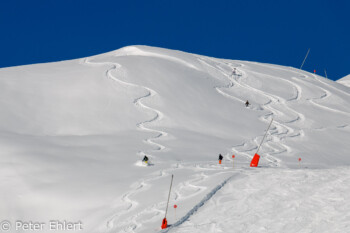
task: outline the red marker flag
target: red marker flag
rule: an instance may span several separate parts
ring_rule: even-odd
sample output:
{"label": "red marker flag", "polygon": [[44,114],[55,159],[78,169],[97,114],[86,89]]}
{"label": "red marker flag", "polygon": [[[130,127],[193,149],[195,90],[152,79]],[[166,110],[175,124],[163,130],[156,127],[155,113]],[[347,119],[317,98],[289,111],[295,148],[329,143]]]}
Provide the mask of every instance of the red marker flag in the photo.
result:
{"label": "red marker flag", "polygon": [[259,162],[260,156],[261,155],[255,154],[251,162],[250,167],[257,167]]}
{"label": "red marker flag", "polygon": [[167,228],[167,220],[165,217],[162,222],[161,229],[163,229]]}

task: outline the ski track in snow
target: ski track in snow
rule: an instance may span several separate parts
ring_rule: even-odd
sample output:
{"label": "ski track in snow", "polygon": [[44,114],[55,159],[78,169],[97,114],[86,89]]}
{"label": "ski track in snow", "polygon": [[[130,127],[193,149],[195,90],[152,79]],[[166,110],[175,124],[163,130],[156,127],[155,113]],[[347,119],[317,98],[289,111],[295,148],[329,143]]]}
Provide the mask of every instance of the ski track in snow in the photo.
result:
{"label": "ski track in snow", "polygon": [[[321,78],[314,74],[310,74],[303,70],[298,69],[291,67],[291,69],[289,69],[277,66],[274,66],[274,68],[280,70],[285,71],[292,72],[298,75],[298,77],[292,77],[292,79],[298,82],[303,82],[308,84],[308,85],[312,84],[302,79],[300,79],[300,77],[306,79],[315,80],[321,83],[326,86],[342,93],[350,97],[350,93],[345,92],[332,86],[325,82]],[[350,113],[329,107],[316,102],[313,100],[323,100],[330,97],[333,94],[320,86],[313,85],[316,87],[321,90],[325,94],[323,94],[319,97],[307,99],[309,102],[318,107],[326,110],[346,115],[350,116]],[[254,63],[254,64],[266,67],[272,67],[261,63]]]}
{"label": "ski track in snow", "polygon": [[[122,84],[123,85],[129,86],[137,88],[141,88],[147,90],[148,93],[146,95],[139,97],[134,100],[134,104],[137,106],[147,110],[151,112],[155,112],[155,117],[149,120],[141,122],[136,125],[140,130],[158,133],[158,135],[157,136],[146,139],[145,142],[149,144],[157,147],[156,150],[162,150],[167,149],[162,145],[153,141],[155,139],[168,135],[166,132],[149,128],[145,126],[146,124],[161,120],[164,116],[163,113],[142,103],[143,99],[157,95],[157,92],[147,87],[123,81],[117,78],[111,74],[112,71],[117,69],[121,69],[121,65],[117,63],[109,62],[97,62],[97,63],[89,61],[87,57],[85,60],[86,65],[87,64],[96,65],[109,65],[113,66],[106,71],[106,76],[111,79]],[[144,152],[139,152],[140,156],[141,155],[147,154]]]}
{"label": "ski track in snow", "polygon": [[[282,161],[272,155],[288,152],[291,152],[291,148],[281,142],[286,138],[303,137],[305,132],[301,129],[297,130],[297,131],[287,125],[297,122],[302,122],[306,119],[304,115],[291,108],[286,104],[289,102],[301,100],[302,87],[288,80],[283,80],[291,85],[295,91],[295,95],[289,99],[285,99],[275,95],[266,93],[263,92],[242,82],[239,82],[239,78],[247,75],[243,70],[237,68],[245,66],[243,64],[235,65],[231,63],[226,64],[231,68],[236,68],[236,74],[232,75],[229,74],[219,66],[220,64],[212,59],[201,57],[197,57],[199,61],[206,65],[218,70],[229,79],[229,84],[219,87],[214,87],[218,92],[227,98],[244,103],[244,100],[226,93],[221,89],[228,89],[233,87],[235,84],[268,98],[268,102],[259,106],[260,107],[254,110],[268,110],[271,112],[262,116],[260,120],[267,122],[271,116],[274,117],[273,127],[269,130],[272,138],[266,140],[265,145],[273,151],[268,151],[263,157],[270,162],[270,166],[280,167]],[[185,222],[194,214],[198,211],[198,209],[214,196],[216,192],[222,188],[232,177],[232,176],[215,188],[201,201],[195,206],[183,217],[178,221],[166,229],[159,232],[163,233],[168,232]],[[249,158],[253,157],[246,152],[251,152],[256,150],[261,140],[261,136],[257,136],[250,141],[237,145],[232,148],[232,152],[244,153]],[[324,106],[309,100],[313,104],[331,111],[348,114],[347,113]],[[289,115],[295,115],[294,119],[287,121],[278,120],[278,117],[288,116]],[[315,99],[323,99],[328,97],[332,94],[324,88],[323,90],[325,94]],[[286,107],[285,111],[282,111],[274,106],[280,104]],[[215,66],[208,63],[205,59],[209,60],[215,64]],[[338,127],[341,128],[349,127],[348,125]],[[249,149],[238,150],[242,147]],[[278,78],[271,75],[267,75],[273,78]]]}
{"label": "ski track in snow", "polygon": [[[217,191],[224,187],[227,182],[234,176],[232,175],[227,179],[213,189],[196,205],[184,216],[179,220],[170,226],[166,229],[159,231],[162,233],[168,232],[188,220],[191,216],[197,212],[200,207],[201,207],[216,194]],[[301,90],[300,86],[294,85],[296,92],[295,97],[289,100],[285,100],[276,96],[271,95],[260,92],[254,88],[248,86],[240,85],[247,88],[251,90],[255,90],[259,93],[269,97],[269,101],[265,104],[264,103],[265,108],[269,107],[268,109],[272,112],[263,116],[261,119],[266,121],[272,115],[284,115],[284,113],[274,108],[269,106],[272,103],[280,102],[284,103],[287,101],[300,100]],[[283,136],[275,138],[266,141],[269,142],[274,141],[279,143],[273,146],[266,143],[267,147],[271,148],[272,152],[268,153],[265,157],[273,166],[280,166],[280,160],[269,154],[279,154],[284,152],[288,152],[291,150],[288,146],[284,145],[280,142],[283,138]],[[303,136],[302,132],[295,134],[293,129],[275,120],[275,127],[271,129],[270,135],[276,135],[274,136],[284,135],[284,137],[288,137]],[[199,178],[193,179],[180,184],[174,192],[176,196],[175,201],[181,197],[178,190],[182,190],[185,186],[194,188],[198,190],[193,194],[185,197],[189,198],[196,195],[197,192],[201,192],[207,188],[193,184],[193,182],[206,179],[207,176],[201,173]],[[230,77],[230,75],[228,75],[220,69],[216,68],[227,77],[229,78],[229,84],[223,87],[216,87],[216,90],[221,94],[228,98],[233,99],[237,101],[243,101],[238,98],[233,96],[226,93],[221,90],[223,88],[229,88],[233,87],[235,83]],[[291,123],[305,119],[303,115],[293,110],[290,111],[297,114],[296,119],[283,123]],[[252,148],[241,151],[239,152],[245,152],[252,151],[257,149],[259,136],[253,139],[254,144]],[[250,142],[244,142],[243,144],[235,146],[238,147],[244,147]],[[209,66],[214,67],[201,59],[198,60]],[[283,147],[278,149],[278,146]],[[197,165],[198,168],[202,168],[201,167]],[[236,84],[240,84],[237,81]],[[241,70],[241,75],[243,73]],[[289,83],[293,84],[292,82]]]}
{"label": "ski track in snow", "polygon": [[[321,87],[316,87],[320,89],[325,93],[319,97],[307,99],[309,102],[318,107],[326,110],[329,111],[350,116],[350,113],[348,112],[343,111],[326,106],[319,103],[316,103],[315,100],[322,100],[328,98],[332,95],[332,93],[325,89]],[[314,76],[316,80],[316,75],[314,75]]]}
{"label": "ski track in snow", "polygon": [[[168,135],[166,132],[149,128],[145,126],[146,124],[161,120],[164,116],[163,113],[142,103],[142,100],[157,95],[157,92],[147,87],[131,83],[126,82],[119,79],[112,75],[112,71],[117,69],[121,69],[121,65],[117,63],[109,62],[90,62],[87,57],[83,62],[89,65],[111,65],[111,68],[108,69],[105,74],[107,78],[109,78],[123,85],[129,86],[137,88],[141,88],[146,89],[148,93],[146,95],[136,98],[133,103],[138,107],[142,108],[155,113],[155,115],[152,119],[138,123],[136,126],[143,131],[154,132],[158,134],[157,136],[146,139],[145,142],[151,145],[156,147],[155,151],[161,151],[167,149],[162,145],[153,141],[153,140]],[[123,195],[121,199],[124,204],[125,208],[124,210],[118,211],[118,213],[111,216],[107,222],[107,228],[111,229],[113,228],[117,228],[119,224],[115,225],[116,220],[121,217],[137,207],[138,203],[137,201],[132,200],[132,196],[138,193],[147,186],[147,183],[163,177],[169,174],[164,171],[160,171],[160,175],[143,180],[138,183],[135,188]],[[138,216],[144,212],[153,211],[157,215],[162,212],[155,207],[157,206],[153,206],[144,210],[138,214],[133,216],[129,220],[127,226],[121,225],[124,232],[133,232],[142,225],[141,223],[136,220]],[[141,151],[137,153],[142,156],[146,154],[145,152]],[[154,156],[148,156],[152,158]]]}
{"label": "ski track in snow", "polygon": [[[291,148],[284,144],[283,140],[287,138],[293,138],[299,136],[304,136],[303,130],[299,129],[297,132],[292,128],[287,125],[296,122],[303,122],[305,119],[304,115],[290,108],[287,103],[294,101],[298,101],[301,97],[302,91],[301,87],[292,82],[285,80],[283,80],[287,82],[292,85],[292,86],[295,91],[295,96],[287,100],[275,95],[266,93],[261,91],[246,84],[240,81],[236,78],[236,84],[251,90],[259,94],[268,98],[269,100],[268,102],[260,106],[260,109],[265,109],[271,112],[261,117],[260,120],[267,122],[271,115],[274,119],[273,124],[271,125],[275,127],[270,129],[270,134],[273,139],[266,139],[266,143],[263,144],[267,147],[271,147],[272,151],[266,153],[265,158],[269,161],[271,165],[276,166],[281,166],[280,160],[273,155],[281,154],[285,152],[291,152]],[[279,120],[279,117],[289,116],[294,114],[294,119],[287,121]],[[276,108],[280,106],[285,108],[285,112],[284,112]],[[243,75],[247,74],[243,71],[241,71]],[[255,138],[256,145],[259,145],[256,141],[257,138]],[[269,77],[278,78],[270,75],[269,75]],[[273,142],[272,144],[268,142]],[[261,140],[260,138],[259,144]]]}
{"label": "ski track in snow", "polygon": [[[154,222],[155,219],[160,222],[165,213],[164,209],[166,204],[165,199],[144,209],[136,210],[138,202],[132,200],[132,197],[147,189],[147,186],[151,186],[153,182],[157,182],[159,179],[168,177],[176,170],[181,169],[202,170],[200,174],[196,173],[189,178],[188,180],[181,183],[174,187],[172,192],[175,197],[174,200],[178,202],[194,197],[199,194],[203,193],[207,188],[198,184],[210,178],[202,171],[207,171],[211,170],[215,172],[216,175],[226,173],[231,171],[222,170],[222,167],[213,164],[206,168],[206,165],[212,163],[212,161],[196,163],[197,164],[182,162],[178,163],[167,169],[164,169],[155,173],[151,174],[149,178],[143,180],[135,186],[138,186],[127,193],[122,197],[123,201],[129,204],[126,209],[112,216],[108,221],[108,226],[112,231],[117,230],[117,232],[136,232],[140,229],[142,229],[143,224],[150,222]],[[135,214],[128,215],[121,223],[117,220],[128,214],[135,209]],[[186,195],[182,191],[188,189],[196,190]],[[147,216],[153,216],[148,218]]]}
{"label": "ski track in snow", "polygon": [[[269,132],[269,135],[261,149],[264,151],[262,158],[268,161],[268,165],[274,167],[278,167],[282,166],[281,161],[276,155],[288,152],[292,149],[283,143],[286,138],[303,137],[304,133],[302,129],[296,130],[287,124],[302,123],[305,119],[304,115],[290,108],[287,103],[300,100],[302,93],[302,88],[295,83],[288,80],[283,80],[291,85],[295,93],[293,97],[289,99],[285,99],[269,93],[266,93],[244,83],[243,79],[247,77],[247,73],[244,70],[244,64],[229,62],[220,62],[210,58],[201,56],[197,56],[198,60],[207,67],[219,72],[228,79],[229,83],[225,86],[215,87],[218,93],[232,100],[244,103],[245,100],[227,93],[223,90],[232,88],[236,85],[268,99],[267,102],[257,107],[250,107],[254,110],[259,111],[268,110],[267,114],[261,116],[259,119],[264,122],[268,123],[272,116],[274,120]],[[205,161],[199,162],[180,162],[170,167],[151,174],[149,177],[138,182],[133,189],[123,195],[122,200],[124,204],[124,209],[111,216],[107,222],[108,232],[117,230],[117,232],[138,232],[144,223],[157,221],[163,219],[165,201],[156,203],[144,209],[137,211],[138,202],[132,197],[152,186],[152,182],[163,178],[170,177],[171,173],[178,169],[191,169],[197,172],[188,179],[174,187],[175,202],[192,198],[208,189],[200,184],[210,178],[205,172],[212,171],[217,174],[229,172],[221,170],[215,165]],[[162,112],[147,106],[142,103],[143,99],[157,95],[155,91],[147,87],[125,82],[113,76],[111,72],[116,69],[121,68],[120,64],[109,62],[94,63],[87,60],[86,58],[85,63],[95,65],[113,65],[106,72],[106,76],[111,79],[124,85],[146,89],[148,93],[134,100],[135,105],[149,111],[155,112],[155,116],[151,119],[137,124],[137,126],[140,130],[157,133],[158,135],[154,137],[146,139],[145,142],[156,147],[158,151],[167,149],[162,145],[152,140],[168,135],[162,131],[148,128],[144,125],[164,118]],[[224,186],[228,183],[233,176],[232,175],[210,191],[200,202],[191,209],[179,220],[166,229],[159,231],[162,233],[168,232],[186,221],[193,215]],[[250,159],[255,152],[259,145],[264,134],[262,134],[251,139],[239,145],[232,146],[231,151],[236,154],[240,154]],[[325,94],[320,97],[314,99],[324,99],[332,94],[324,89]],[[284,121],[280,118],[291,116],[294,118]],[[196,190],[189,194],[183,192],[187,189]],[[228,72],[236,67],[236,75]],[[315,105],[319,105],[311,99],[309,101]],[[135,211],[138,213],[130,215],[130,211]],[[143,155],[146,153],[141,151],[138,155]],[[322,105],[323,108],[333,111],[327,107]],[[226,158],[230,161],[230,157],[227,153]],[[243,171],[235,169],[235,173]],[[278,78],[271,75],[267,75],[272,78]],[[121,222],[117,220],[124,218]],[[341,127],[348,127],[348,124]],[[153,216],[148,218],[144,216]],[[299,75],[301,74],[293,71]],[[304,75],[305,78],[309,77]]]}
{"label": "ski track in snow", "polygon": [[[107,223],[107,232],[113,232],[117,229],[117,232],[137,232],[145,223],[153,221],[156,218],[160,220],[162,219],[165,212],[163,208],[166,203],[164,201],[160,202],[141,210],[137,211],[138,201],[134,200],[133,197],[143,191],[154,182],[162,178],[170,177],[172,171],[179,169],[190,169],[200,171],[200,174],[196,173],[187,180],[174,187],[175,199],[177,201],[186,200],[204,192],[208,188],[198,184],[210,178],[203,172],[214,171],[216,175],[228,172],[221,169],[223,168],[213,164],[213,161],[200,161],[199,163],[193,162],[189,163],[185,162],[180,162],[167,169],[161,170],[155,174],[151,174],[151,176],[138,182],[133,185],[134,188],[123,195],[121,199],[124,207],[108,218]],[[154,122],[163,118],[163,114],[159,111],[143,104],[142,100],[149,97],[155,96],[157,93],[153,90],[147,87],[141,86],[123,81],[115,77],[111,73],[112,71],[122,67],[120,64],[109,62],[90,62],[87,57],[84,62],[91,65],[111,65],[111,68],[107,69],[105,76],[124,85],[133,87],[146,89],[148,93],[146,95],[139,97],[134,100],[134,104],[137,106],[156,113],[155,117],[149,120],[137,124],[137,128],[146,131],[159,133],[157,136],[144,140],[149,144],[156,146],[158,151],[167,149],[164,146],[154,142],[153,140],[167,135],[167,133],[159,130],[151,129],[145,126],[145,124]],[[215,194],[218,189],[225,185],[228,180],[225,180],[223,183],[209,193],[206,198],[210,199]],[[197,190],[193,193],[185,195],[182,191],[188,189]],[[138,213],[130,215],[131,210]],[[142,217],[143,216],[149,216],[151,214],[152,218]],[[195,212],[193,208],[191,211],[191,215]],[[140,155],[146,154],[143,152],[139,152]],[[201,206],[205,203],[202,201],[200,205]],[[199,209],[198,204],[195,208]],[[123,219],[123,221],[119,221],[119,219]]]}
{"label": "ski track in snow", "polygon": [[186,221],[193,215],[208,201],[223,187],[224,187],[226,183],[230,181],[233,177],[235,175],[231,175],[229,178],[225,179],[222,183],[218,185],[213,189],[197,204],[185,215],[176,222],[167,228],[163,230],[160,231],[160,233],[166,233],[173,229],[174,228],[179,226]]}
{"label": "ski track in snow", "polygon": [[[148,222],[145,218],[140,218],[142,215],[151,213],[153,217],[158,217],[165,212],[159,208],[165,203],[161,202],[140,211],[124,220],[127,224],[115,223],[118,219],[132,210],[137,208],[138,202],[131,199],[132,197],[141,191],[150,183],[165,176],[169,176],[171,171],[175,168],[171,168],[160,171],[160,175],[151,177],[143,180],[136,185],[136,188],[123,195],[122,200],[126,205],[125,209],[112,216],[107,222],[108,229],[117,229],[126,232],[135,232],[141,228],[142,224]],[[157,110],[144,105],[141,101],[145,98],[151,97],[158,94],[149,88],[125,82],[112,76],[111,71],[122,67],[118,64],[109,62],[103,63],[94,63],[90,62],[86,59],[85,63],[92,64],[97,64],[112,65],[105,75],[113,80],[125,85],[146,89],[149,93],[134,100],[135,105],[156,113],[155,117],[149,120],[136,124],[142,130],[159,133],[157,137],[150,138],[145,141],[148,143],[157,146],[157,150],[164,150],[165,147],[152,141],[153,139],[168,135],[164,132],[147,128],[144,124],[153,122],[162,118],[163,114]],[[271,103],[275,103],[280,101],[279,97],[266,94],[251,87],[240,83],[220,68],[219,65],[213,66],[208,63],[202,58],[199,61],[217,70],[229,79],[229,84],[223,87],[216,87],[216,90],[225,97],[238,101],[243,101],[234,96],[228,94],[221,90],[224,88],[230,88],[239,84],[243,87],[257,92],[268,97],[270,101],[262,106],[262,109],[267,108],[273,112],[263,116],[261,119],[267,121],[271,115],[283,115],[283,113],[269,106]],[[209,177],[202,172],[198,175],[194,175],[195,178],[185,181],[174,188],[175,200],[181,200],[191,198],[206,190],[208,188],[196,184],[207,179]],[[181,224],[185,221],[192,215],[202,206],[220,189],[230,180],[231,176],[207,194],[207,196],[195,206],[183,217],[169,228],[162,232],[167,232],[171,229]],[[280,166],[280,160],[271,155],[290,151],[290,148],[284,145],[281,146],[271,145],[267,142],[276,141],[281,142],[282,136],[279,140],[273,139],[268,139],[266,143],[271,152],[265,154],[264,158],[269,161],[272,166]],[[271,129],[271,135],[287,135],[289,131],[294,132],[292,128],[283,125],[275,120],[276,126]],[[258,145],[258,140],[261,136],[253,138],[253,143],[247,142],[242,144],[245,148],[248,144],[250,148],[239,151],[250,158],[252,157],[247,153],[256,149]],[[196,190],[194,193],[184,196],[180,191],[189,188]],[[189,164],[183,163],[178,163],[175,169],[192,167],[193,163]],[[199,164],[195,164],[193,168],[208,171],[208,167],[204,167]],[[293,100],[299,100],[301,89],[296,86],[297,91],[296,96]],[[299,114],[297,118],[291,122],[304,118]],[[243,76],[245,72],[236,69]],[[232,68],[231,62],[228,67]],[[245,65],[238,64],[237,67]],[[232,151],[238,151],[232,148]],[[137,219],[143,219],[142,221]]]}
{"label": "ski track in snow", "polygon": [[[292,149],[281,142],[286,138],[292,138],[305,135],[301,129],[297,132],[292,128],[286,125],[299,121],[304,121],[305,117],[300,113],[288,107],[286,103],[299,100],[301,97],[302,88],[296,84],[288,80],[283,80],[292,85],[296,95],[290,99],[286,100],[275,95],[266,93],[239,81],[248,75],[243,70],[244,64],[234,64],[231,62],[219,62],[213,59],[206,57],[199,56],[196,58],[205,65],[215,69],[228,78],[230,84],[216,88],[217,91],[224,96],[237,101],[244,103],[244,100],[224,92],[222,89],[228,89],[233,87],[236,85],[260,95],[268,98],[270,100],[266,103],[261,105],[257,108],[252,108],[255,110],[269,110],[268,114],[262,116],[260,120],[268,123],[271,116],[274,117],[273,126],[270,130],[270,135],[273,139],[266,139],[266,140],[263,146],[265,149],[269,148],[263,157],[269,162],[270,166],[276,167],[281,166],[281,160],[274,156],[272,156],[286,152],[290,152]],[[250,152],[257,150],[263,136],[263,135],[255,137],[251,140],[231,149],[233,153],[245,155],[249,159],[253,158]],[[284,122],[278,119],[278,117],[288,116],[293,114],[296,118]],[[230,73],[221,66],[223,65],[230,70],[236,68],[236,74]],[[286,113],[273,106],[286,106]],[[276,77],[270,76],[273,78],[278,78]],[[244,149],[238,149],[242,147]],[[209,62],[214,64],[209,64]]]}

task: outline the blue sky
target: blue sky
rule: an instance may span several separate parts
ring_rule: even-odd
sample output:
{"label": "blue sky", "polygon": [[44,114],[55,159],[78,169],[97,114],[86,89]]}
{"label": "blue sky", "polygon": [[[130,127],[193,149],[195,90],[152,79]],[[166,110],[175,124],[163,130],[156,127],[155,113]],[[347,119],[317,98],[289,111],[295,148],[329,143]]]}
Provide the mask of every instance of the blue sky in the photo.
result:
{"label": "blue sky", "polygon": [[4,67],[79,58],[111,51],[127,45],[147,45],[180,50],[214,57],[270,63],[296,67],[300,66],[308,48],[312,49],[303,69],[312,72],[315,68],[318,73],[323,75],[326,68],[329,78],[335,80],[350,73],[350,1],[346,0],[293,1],[275,0],[206,1],[179,0],[175,1],[165,0],[122,0],[14,0],[12,1],[2,1],[0,9],[0,26],[1,30],[0,45],[0,67]]}

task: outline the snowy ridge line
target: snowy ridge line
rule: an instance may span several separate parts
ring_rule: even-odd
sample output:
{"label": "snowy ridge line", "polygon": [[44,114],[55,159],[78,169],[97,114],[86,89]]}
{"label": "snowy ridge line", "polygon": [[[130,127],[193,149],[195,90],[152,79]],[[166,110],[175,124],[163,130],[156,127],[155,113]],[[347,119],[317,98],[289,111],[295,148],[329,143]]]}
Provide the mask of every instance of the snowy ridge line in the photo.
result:
{"label": "snowy ridge line", "polygon": [[128,46],[123,48],[118,52],[122,54],[117,54],[114,56],[140,56],[151,57],[155,57],[171,61],[181,64],[188,67],[192,69],[198,70],[198,68],[192,64],[176,57],[177,56],[172,56],[154,52],[149,51],[145,51],[141,49],[134,46]]}
{"label": "snowy ridge line", "polygon": [[235,174],[232,175],[226,179],[220,184],[213,189],[196,205],[184,216],[179,220],[167,228],[163,230],[162,230],[158,233],[166,233],[173,229],[174,228],[179,226],[189,219],[192,215],[193,215],[208,201],[223,187],[232,179]]}

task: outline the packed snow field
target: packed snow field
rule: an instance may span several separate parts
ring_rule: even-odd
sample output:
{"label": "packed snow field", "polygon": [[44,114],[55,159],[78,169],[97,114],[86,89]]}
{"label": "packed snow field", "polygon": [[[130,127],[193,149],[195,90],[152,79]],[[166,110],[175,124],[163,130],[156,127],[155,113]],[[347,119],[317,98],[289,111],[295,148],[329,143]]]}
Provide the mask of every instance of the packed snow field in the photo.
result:
{"label": "packed snow field", "polygon": [[[65,232],[69,229],[50,228],[50,221],[71,223],[75,228],[69,232],[144,232],[350,232],[350,87],[295,68],[254,62],[219,59],[176,51],[144,46],[129,46],[109,53],[76,60],[0,69],[0,182],[1,192],[0,227],[9,226],[8,232],[29,232],[20,223],[40,223],[41,227],[31,232]],[[258,168],[250,168],[249,164],[263,138],[268,125],[273,118],[273,122],[259,151],[261,158]],[[160,228],[165,212],[172,173],[174,178],[167,215],[169,226],[165,230]],[[151,159],[148,166],[140,162],[145,154]],[[218,154],[224,155],[223,164],[218,164]],[[245,108],[246,99],[251,103]]]}

